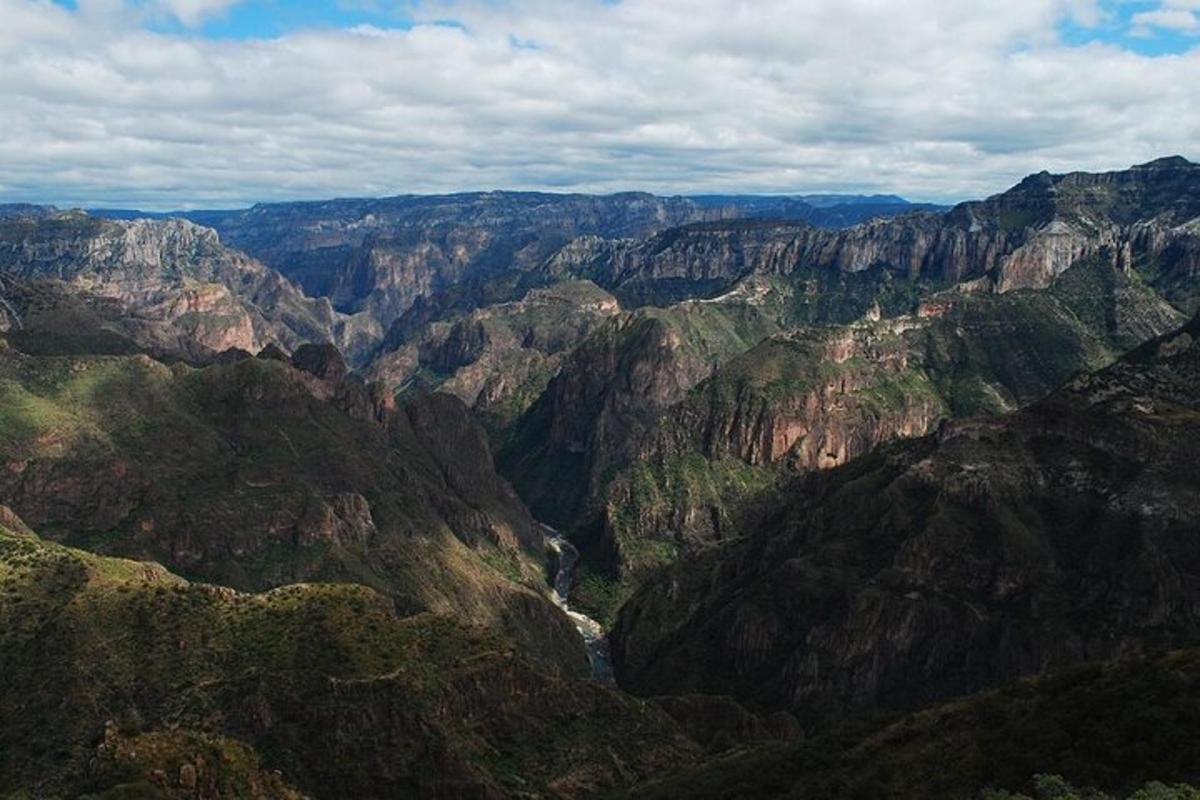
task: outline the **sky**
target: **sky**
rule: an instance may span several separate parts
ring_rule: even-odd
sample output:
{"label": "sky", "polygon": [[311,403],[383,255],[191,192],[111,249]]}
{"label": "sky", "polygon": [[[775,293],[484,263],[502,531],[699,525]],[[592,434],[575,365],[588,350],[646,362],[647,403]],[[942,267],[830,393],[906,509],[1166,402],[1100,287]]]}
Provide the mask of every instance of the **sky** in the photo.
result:
{"label": "sky", "polygon": [[1200,0],[473,0],[0,0],[0,201],[163,209],[242,206],[262,201],[500,189],[599,192],[642,190],[665,194],[734,193],[882,192],[941,202],[987,196],[1036,171],[1111,170],[1175,153],[1200,161]]}

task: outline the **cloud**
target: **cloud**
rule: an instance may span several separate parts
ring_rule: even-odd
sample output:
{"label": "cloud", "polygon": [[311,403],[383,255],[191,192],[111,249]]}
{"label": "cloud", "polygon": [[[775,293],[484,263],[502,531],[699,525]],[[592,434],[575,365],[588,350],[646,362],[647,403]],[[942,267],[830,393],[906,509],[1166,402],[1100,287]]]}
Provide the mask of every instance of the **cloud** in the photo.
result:
{"label": "cloud", "polygon": [[[1011,0],[1003,4],[946,3],[941,0],[461,0],[408,7],[414,27],[301,30],[275,39],[221,40],[144,31],[127,6],[95,3],[74,13],[42,0],[0,0],[0,107],[4,108],[5,136],[0,138],[0,198],[158,207],[238,204],[260,200],[498,188],[677,192],[870,190],[927,198],[965,198],[1000,190],[1030,171],[1115,168],[1168,153],[1191,155],[1200,136],[1200,50],[1156,59],[1099,43],[1065,48],[1056,34],[1063,19],[1094,26],[1104,7],[1079,0]],[[229,3],[172,1],[181,21],[200,20]]]}
{"label": "cloud", "polygon": [[1200,33],[1200,0],[1163,0],[1150,10],[1133,13],[1130,18],[1131,32],[1136,37],[1153,37],[1162,31],[1186,34]]}
{"label": "cloud", "polygon": [[194,27],[206,19],[221,15],[243,0],[161,0],[155,5],[160,9],[168,13],[187,26]]}

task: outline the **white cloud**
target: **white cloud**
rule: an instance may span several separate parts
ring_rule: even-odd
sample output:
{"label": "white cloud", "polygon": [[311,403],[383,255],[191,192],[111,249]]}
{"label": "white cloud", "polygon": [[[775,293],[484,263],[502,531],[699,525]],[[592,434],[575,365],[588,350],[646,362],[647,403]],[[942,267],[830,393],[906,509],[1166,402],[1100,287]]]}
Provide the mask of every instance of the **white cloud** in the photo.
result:
{"label": "white cloud", "polygon": [[193,27],[208,18],[219,16],[243,0],[158,0],[157,7],[175,17],[186,26]]}
{"label": "white cloud", "polygon": [[1165,7],[1157,10],[1137,13],[1133,15],[1132,22],[1136,27],[1157,28],[1188,32],[1200,30],[1200,20],[1194,12],[1183,8],[1169,8]]}
{"label": "white cloud", "polygon": [[[93,0],[74,15],[44,0],[0,0],[0,97],[5,133],[0,139],[0,198],[155,206],[232,204],[262,199],[499,188],[582,190],[731,191],[879,190],[932,198],[976,196],[1003,188],[1029,171],[1114,168],[1176,151],[1194,157],[1200,136],[1200,52],[1154,59],[1108,46],[1062,47],[1054,31],[1065,14],[1088,26],[1101,17],[1098,5],[1080,0],[1011,0],[1003,4],[884,0],[466,0],[421,6],[424,21],[457,18],[464,27],[422,24],[410,30],[306,31],[271,40],[218,41],[140,31],[128,8]],[[229,3],[170,0],[185,25]]]}

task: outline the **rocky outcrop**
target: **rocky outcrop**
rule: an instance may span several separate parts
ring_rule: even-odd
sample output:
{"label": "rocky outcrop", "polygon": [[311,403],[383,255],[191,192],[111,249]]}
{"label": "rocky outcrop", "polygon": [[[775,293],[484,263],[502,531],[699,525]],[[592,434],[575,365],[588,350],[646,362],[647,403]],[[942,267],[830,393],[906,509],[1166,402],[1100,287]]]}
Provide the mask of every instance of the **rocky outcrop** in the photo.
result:
{"label": "rocky outcrop", "polygon": [[645,586],[625,608],[611,638],[618,681],[637,692],[728,693],[756,708],[788,709],[813,721],[840,718],[863,709],[912,706],[1075,663],[1191,643],[1200,631],[1200,588],[1193,578],[1200,567],[1191,542],[1200,478],[1187,447],[1200,433],[1200,324],[1199,320],[1140,349],[1111,368],[1078,378],[1044,401],[1010,416],[949,423],[934,436],[892,446],[833,471],[811,475],[760,506],[741,530],[744,540],[681,562]]}
{"label": "rocky outcrop", "polygon": [[47,290],[32,298],[28,288],[16,304],[30,305],[25,327],[59,335],[79,335],[63,314],[64,303],[78,303],[109,326],[149,350],[197,360],[233,348],[256,352],[270,340],[294,347],[306,341],[338,339],[359,347],[365,326],[334,313],[326,299],[310,300],[281,275],[239,252],[223,247],[215,231],[180,219],[115,221],[94,218],[77,211],[34,217],[24,216],[0,221],[0,274],[25,284],[52,284],[69,297],[47,304]]}
{"label": "rocky outcrop", "polygon": [[226,215],[204,216],[230,243],[278,269],[300,284],[311,295],[329,297],[337,308],[350,311],[366,310],[386,328],[421,299],[484,274],[537,269],[547,257],[576,236],[634,236],[699,219],[715,219],[738,212],[724,207],[704,208],[691,200],[628,193],[606,197],[496,192],[458,195],[264,205]]}
{"label": "rocky outcrop", "polygon": [[707,459],[734,458],[755,466],[771,465],[786,457],[793,469],[808,470],[835,467],[893,438],[925,435],[945,414],[944,404],[929,379],[919,371],[920,357],[909,352],[908,342],[894,331],[904,329],[906,322],[895,325],[867,325],[835,330],[805,330],[765,341],[721,370],[689,397],[673,417],[675,431],[686,432]]}
{"label": "rocky outcrop", "polygon": [[537,402],[517,421],[512,435],[497,458],[502,472],[512,481],[540,519],[565,528],[586,511],[612,474],[636,455],[639,441],[656,425],[663,411],[681,400],[690,388],[709,375],[719,361],[746,349],[775,328],[752,307],[711,305],[692,308],[644,309],[612,318],[570,354]]}
{"label": "rocky outcrop", "polygon": [[1129,347],[1178,326],[1179,314],[1152,292],[1105,263],[1078,264],[1047,291],[994,294],[947,292],[929,297],[916,315],[883,319],[869,317],[847,326],[802,326],[770,338],[722,364],[681,401],[664,412],[659,423],[635,445],[636,454],[605,488],[597,535],[604,562],[624,584],[636,583],[640,574],[692,548],[737,535],[739,508],[780,476],[835,467],[896,439],[923,436],[946,419],[1012,410],[1041,399],[1078,372],[1103,366]]}
{"label": "rocky outcrop", "polygon": [[[1200,217],[1200,165],[1172,157],[1111,174],[1034,175],[1009,191],[983,201],[962,204],[945,213],[918,213],[891,219],[880,219],[842,230],[820,229],[802,224],[755,221],[730,221],[692,225],[638,241],[587,240],[560,252],[551,263],[551,270],[586,275],[626,300],[658,301],[719,294],[750,274],[790,274],[811,270],[853,273],[881,268],[911,281],[922,280],[938,286],[962,285],[994,292],[1046,288],[1079,261],[1100,256],[1115,268],[1143,271],[1152,283],[1165,289],[1180,284],[1182,275],[1194,273],[1195,220]],[[1180,293],[1181,307],[1190,311],[1194,299],[1190,293]]]}
{"label": "rocky outcrop", "polygon": [[588,281],[564,281],[550,286],[531,289],[518,299],[463,313],[452,305],[444,320],[431,307],[429,317],[398,322],[368,373],[374,378],[401,390],[430,389],[451,393],[473,407],[498,438],[502,438],[513,421],[528,409],[553,376],[567,353],[621,309],[614,298]]}

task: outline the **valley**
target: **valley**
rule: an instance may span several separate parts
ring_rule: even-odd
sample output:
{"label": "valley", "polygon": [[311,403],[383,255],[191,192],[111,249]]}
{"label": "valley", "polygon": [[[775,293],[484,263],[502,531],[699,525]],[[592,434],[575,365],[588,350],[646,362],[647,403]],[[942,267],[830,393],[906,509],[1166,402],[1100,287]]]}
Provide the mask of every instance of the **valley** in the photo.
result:
{"label": "valley", "polygon": [[995,196],[946,208],[885,197],[491,193],[335,200],[168,214],[0,206],[0,798],[185,798],[979,797],[986,791],[1034,792],[1035,774],[1120,793],[1153,781],[1199,783],[1196,646],[1200,646],[1200,471],[1200,165],[1172,156],[1110,173],[1035,174]]}

